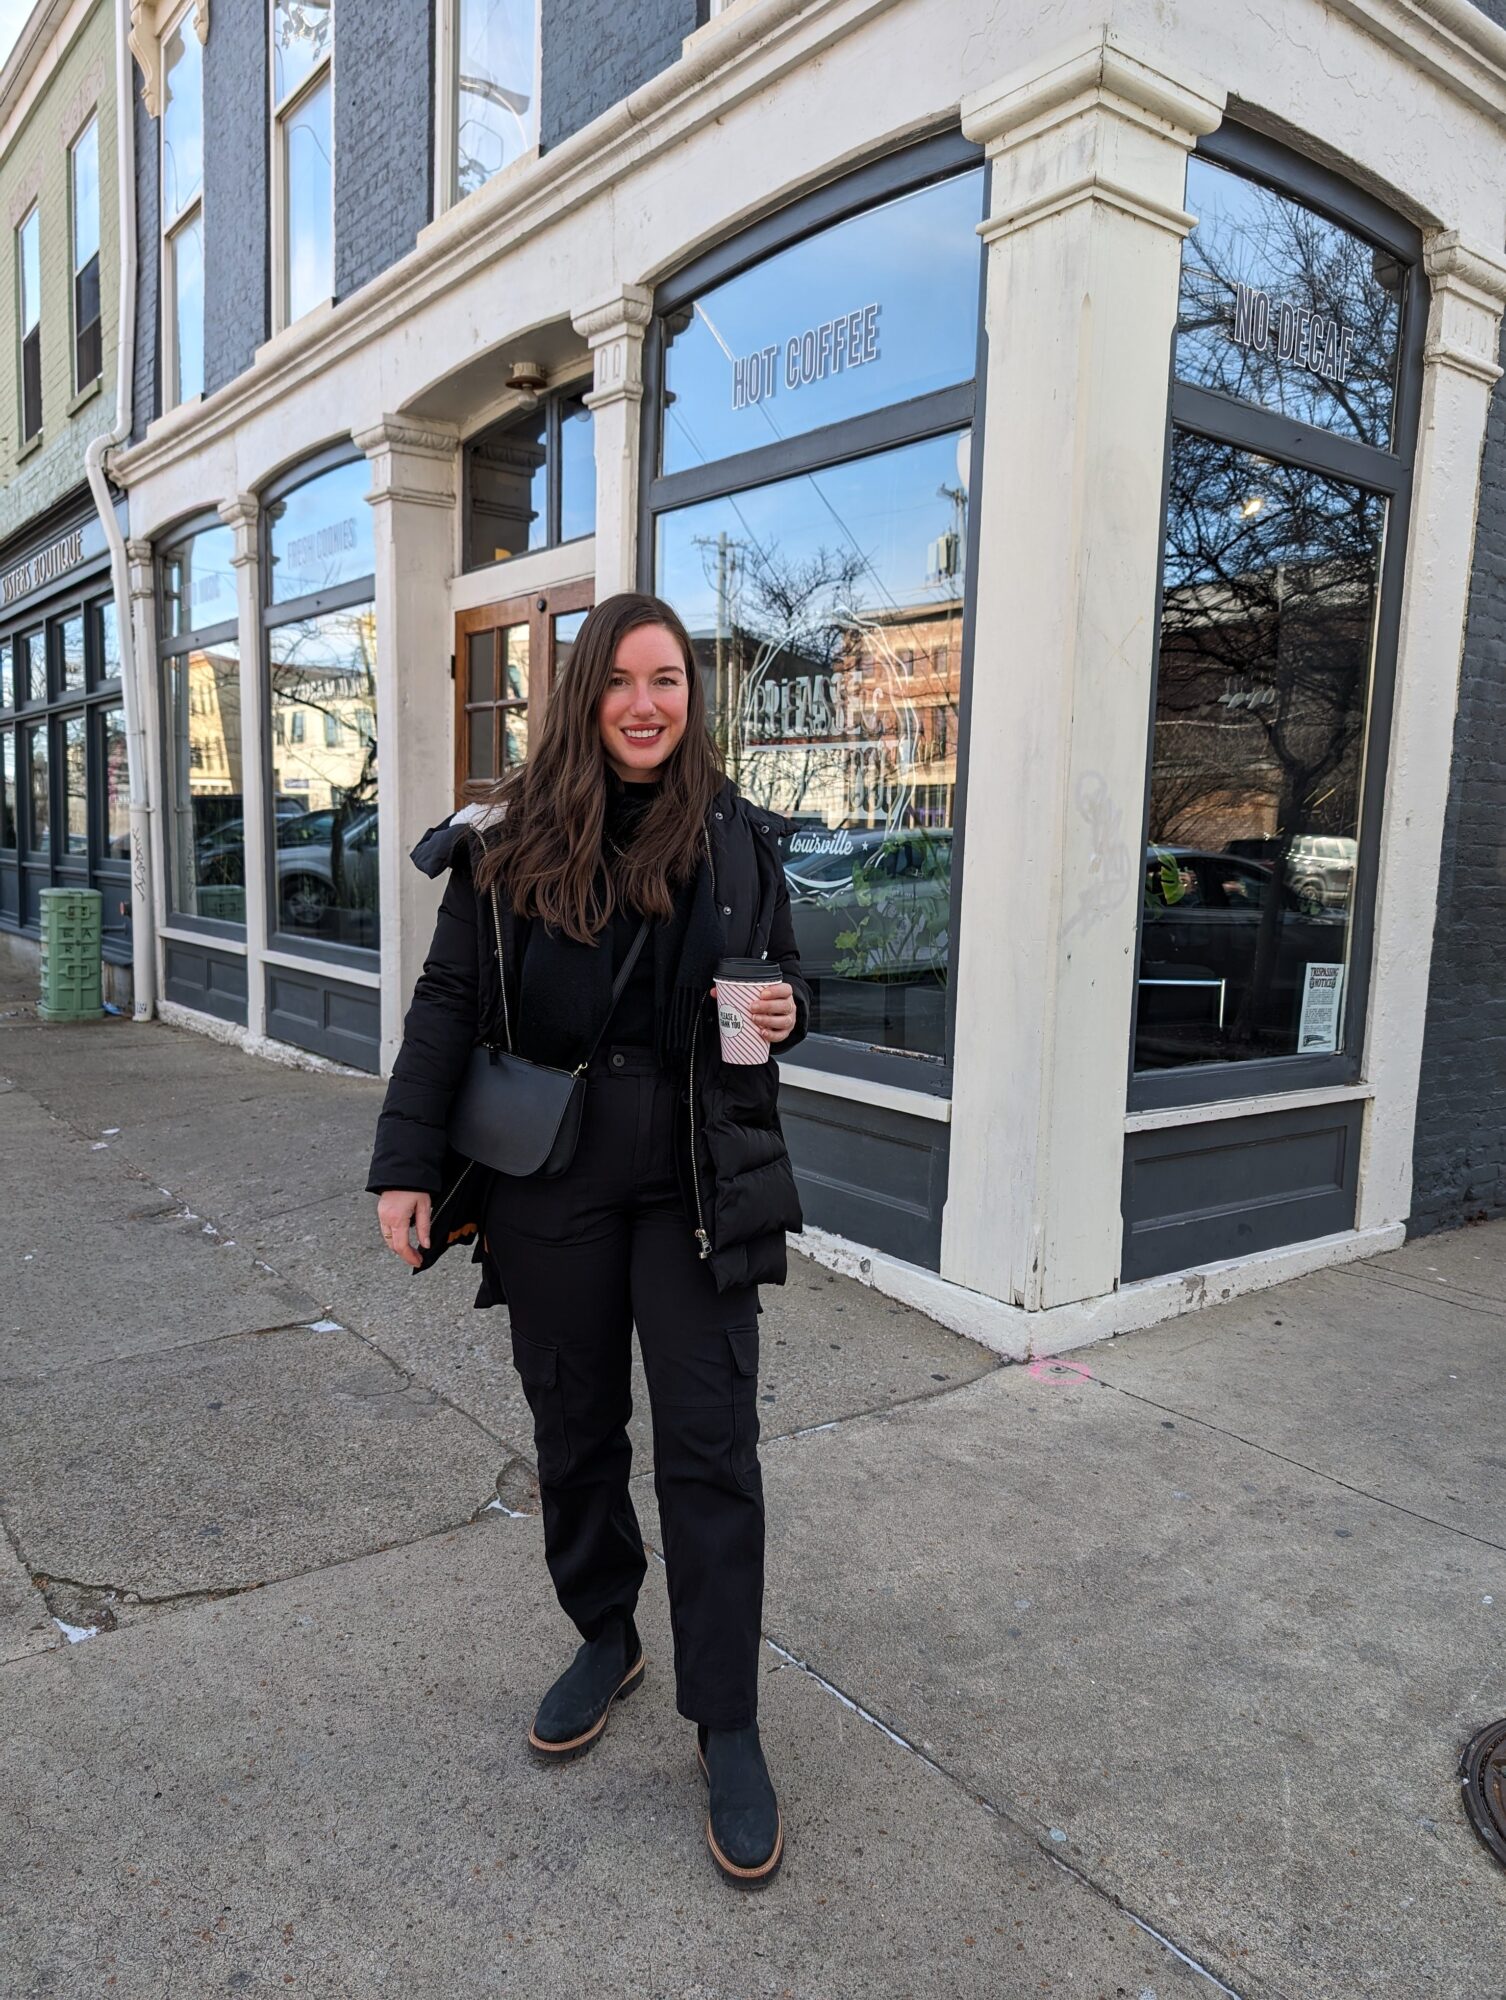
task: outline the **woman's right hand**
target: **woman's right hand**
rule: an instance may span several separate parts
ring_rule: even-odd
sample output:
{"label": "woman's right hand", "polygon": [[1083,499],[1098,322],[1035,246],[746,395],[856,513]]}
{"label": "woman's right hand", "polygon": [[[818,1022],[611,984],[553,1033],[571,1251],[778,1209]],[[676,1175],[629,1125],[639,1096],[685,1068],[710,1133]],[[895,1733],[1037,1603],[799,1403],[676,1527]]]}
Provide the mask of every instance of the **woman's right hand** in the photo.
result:
{"label": "woman's right hand", "polygon": [[417,1269],[422,1261],[419,1251],[410,1243],[410,1233],[415,1231],[422,1249],[429,1249],[432,1197],[426,1192],[403,1190],[386,1190],[378,1199],[378,1219],[382,1234],[390,1249],[412,1267]]}

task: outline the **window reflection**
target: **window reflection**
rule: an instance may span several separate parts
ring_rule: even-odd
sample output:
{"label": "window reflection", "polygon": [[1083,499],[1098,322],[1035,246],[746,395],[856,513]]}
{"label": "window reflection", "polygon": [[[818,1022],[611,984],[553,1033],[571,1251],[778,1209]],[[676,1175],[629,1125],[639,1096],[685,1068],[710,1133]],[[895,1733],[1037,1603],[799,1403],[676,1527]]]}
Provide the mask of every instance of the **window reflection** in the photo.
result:
{"label": "window reflection", "polygon": [[62,718],[59,726],[63,787],[63,825],[65,850],[68,854],[85,855],[88,847],[86,723],[85,715],[81,712]]}
{"label": "window reflection", "polygon": [[121,707],[104,709],[101,716],[102,764],[104,779],[104,818],[105,854],[112,859],[122,860],[129,858],[129,774],[124,712]]}
{"label": "window reflection", "polygon": [[975,369],[978,285],[977,225],[982,205],[982,170],[974,169],[897,198],[792,245],[698,298],[666,323],[662,471],[673,473],[972,379]]}
{"label": "window reflection", "polygon": [[799,822],[783,849],[803,967],[813,991],[812,1029],[863,1043],[936,1056],[944,1053],[967,499],[967,433],[952,434],[663,515],[658,522],[660,589],[687,620],[730,774],[749,797]]}
{"label": "window reflection", "polygon": [[[233,567],[234,537],[229,527],[219,526],[202,531],[162,554],[163,636],[170,639],[235,620],[237,613],[236,581]],[[113,603],[109,603],[104,626],[105,647],[112,674],[119,674],[118,646]]]}
{"label": "window reflection", "polygon": [[16,823],[16,785],[15,730],[7,729],[0,732],[0,848],[15,850],[17,844]]}
{"label": "window reflection", "polygon": [[1338,1048],[1359,837],[1363,750],[1386,508],[1383,499],[1348,484],[1178,430],[1173,440],[1141,951],[1137,1067],[1329,1052]]}
{"label": "window reflection", "polygon": [[279,626],[270,631],[273,806],[275,815],[276,924],[281,931],[373,950],[379,946],[375,611],[369,604]]}
{"label": "window reflection", "polygon": [[371,477],[365,459],[355,459],[314,477],[267,504],[272,602],[281,603],[328,590],[370,575],[375,569],[372,512],[367,500]]}
{"label": "window reflection", "polygon": [[459,197],[471,192],[537,143],[537,117],[534,93],[536,0],[460,0],[456,81],[456,184]]}
{"label": "window reflection", "polygon": [[238,923],[245,921],[243,746],[238,651],[234,640],[170,657],[164,663],[172,779],[169,796],[174,800],[169,832],[169,869],[173,908],[183,914]]}
{"label": "window reflection", "polygon": [[1296,201],[1199,157],[1188,161],[1187,206],[1199,219],[1183,250],[1176,372],[1184,380],[1250,401],[1381,448],[1390,447],[1400,327],[1400,299],[1407,268],[1390,255]]}

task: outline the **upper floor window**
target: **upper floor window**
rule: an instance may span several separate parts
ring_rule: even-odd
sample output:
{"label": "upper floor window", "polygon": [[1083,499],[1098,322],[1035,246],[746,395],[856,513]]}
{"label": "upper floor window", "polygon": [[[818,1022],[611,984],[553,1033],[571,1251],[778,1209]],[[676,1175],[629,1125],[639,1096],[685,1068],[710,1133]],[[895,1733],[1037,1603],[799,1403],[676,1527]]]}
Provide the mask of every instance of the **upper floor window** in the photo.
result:
{"label": "upper floor window", "polygon": [[469,194],[538,143],[538,0],[449,0],[451,61],[447,81],[450,129],[454,135],[449,170],[451,200]]}
{"label": "upper floor window", "polygon": [[161,189],[165,403],[172,405],[203,393],[204,385],[203,109],[202,50],[189,13],[185,13],[164,39]]}
{"label": "upper floor window", "polygon": [[22,443],[29,443],[42,429],[42,389],[40,344],[41,292],[39,208],[34,205],[17,230],[17,253],[20,353],[19,357]]}
{"label": "upper floor window", "polygon": [[466,446],[466,568],[476,568],[592,534],[595,527],[595,468],[593,419],[581,389],[552,392],[526,411],[508,416],[471,439]]}
{"label": "upper floor window", "polygon": [[98,116],[92,116],[71,148],[70,166],[72,238],[73,386],[76,395],[98,380],[102,372],[99,155]]}
{"label": "upper floor window", "polygon": [[274,323],[284,327],[334,295],[333,171],[333,0],[271,0],[274,215]]}

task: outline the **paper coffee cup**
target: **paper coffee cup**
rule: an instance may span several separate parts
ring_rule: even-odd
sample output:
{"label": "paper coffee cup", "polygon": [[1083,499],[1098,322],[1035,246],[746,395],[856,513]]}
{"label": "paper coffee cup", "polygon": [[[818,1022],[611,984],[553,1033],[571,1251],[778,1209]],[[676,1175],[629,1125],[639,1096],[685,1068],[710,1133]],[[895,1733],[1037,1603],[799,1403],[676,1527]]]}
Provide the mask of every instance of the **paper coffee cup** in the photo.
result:
{"label": "paper coffee cup", "polygon": [[754,1065],[769,1061],[769,1044],[753,1024],[751,1016],[752,1001],[761,990],[781,982],[782,972],[766,960],[726,959],[720,962],[715,971],[716,999],[722,1060],[729,1065]]}

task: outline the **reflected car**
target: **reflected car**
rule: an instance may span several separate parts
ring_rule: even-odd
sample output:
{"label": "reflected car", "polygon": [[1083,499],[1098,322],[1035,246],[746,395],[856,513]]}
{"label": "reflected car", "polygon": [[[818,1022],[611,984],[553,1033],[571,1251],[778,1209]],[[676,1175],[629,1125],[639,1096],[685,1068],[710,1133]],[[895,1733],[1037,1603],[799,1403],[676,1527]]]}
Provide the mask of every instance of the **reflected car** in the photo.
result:
{"label": "reflected car", "polygon": [[912,981],[919,977],[946,975],[949,952],[952,828],[836,829],[809,826],[783,837],[781,851],[804,973],[809,977]]}
{"label": "reflected car", "polygon": [[[1227,1057],[1224,1034],[1240,1017],[1254,971],[1261,919],[1274,882],[1272,867],[1244,856],[1181,847],[1151,846],[1146,853],[1137,1032],[1141,1065]],[[1348,926],[1343,910],[1312,910],[1289,881],[1280,892],[1280,913],[1270,985],[1254,1039],[1268,1044],[1268,1054],[1292,1052],[1307,964],[1344,962]]]}
{"label": "reflected car", "polygon": [[[343,943],[375,942],[374,923],[378,900],[378,810],[372,807],[345,814],[342,826],[337,809],[308,813],[278,829],[278,924],[306,934],[338,935]],[[369,940],[361,934],[369,929],[373,934]]]}
{"label": "reflected car", "polygon": [[1353,889],[1358,843],[1353,837],[1308,834],[1295,837],[1289,847],[1286,864],[1287,878],[1297,899],[1310,914],[1317,914],[1326,909],[1347,909]]}

